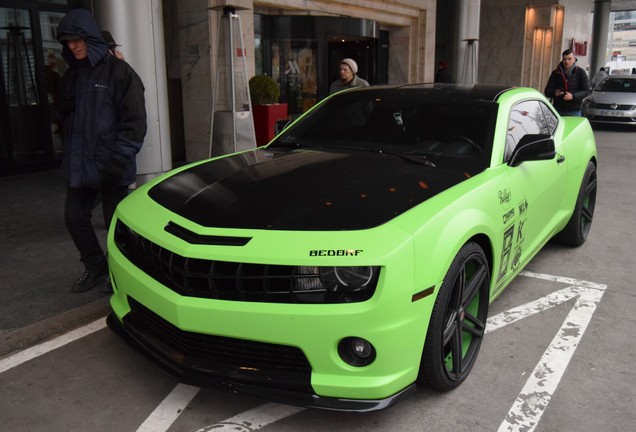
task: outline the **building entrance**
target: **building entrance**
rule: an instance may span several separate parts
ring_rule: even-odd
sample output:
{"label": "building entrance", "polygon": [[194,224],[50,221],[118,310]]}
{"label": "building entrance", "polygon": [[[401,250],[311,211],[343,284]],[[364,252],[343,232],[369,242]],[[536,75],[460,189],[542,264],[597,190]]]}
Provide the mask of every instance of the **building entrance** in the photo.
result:
{"label": "building entrance", "polygon": [[380,32],[377,23],[371,20],[336,17],[308,16],[277,16],[255,15],[256,60],[256,73],[265,73],[273,77],[279,84],[281,91],[280,101],[287,103],[290,117],[295,118],[307,110],[328,95],[330,84],[338,78],[338,65],[341,59],[351,57],[358,63],[360,76],[373,84],[385,82],[377,75],[378,63],[386,64],[386,58],[381,58],[378,54]]}

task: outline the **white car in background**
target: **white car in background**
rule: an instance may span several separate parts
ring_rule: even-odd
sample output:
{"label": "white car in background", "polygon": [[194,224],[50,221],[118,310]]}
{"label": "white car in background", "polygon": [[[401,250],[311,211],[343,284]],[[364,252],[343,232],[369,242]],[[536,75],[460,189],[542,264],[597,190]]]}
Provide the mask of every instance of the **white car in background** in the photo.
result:
{"label": "white car in background", "polygon": [[591,95],[584,99],[582,105],[582,113],[590,122],[595,123],[626,124],[636,125],[636,75],[629,76],[611,76],[605,79],[594,88]]}

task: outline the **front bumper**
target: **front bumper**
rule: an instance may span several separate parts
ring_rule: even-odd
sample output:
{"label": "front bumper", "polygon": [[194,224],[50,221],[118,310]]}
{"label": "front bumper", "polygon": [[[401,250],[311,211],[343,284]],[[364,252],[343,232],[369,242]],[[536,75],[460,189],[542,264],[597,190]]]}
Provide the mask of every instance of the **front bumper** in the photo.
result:
{"label": "front bumper", "polygon": [[636,110],[603,109],[594,107],[582,107],[582,115],[587,118],[590,122],[612,124],[621,124],[636,125]]}
{"label": "front bumper", "polygon": [[[319,396],[314,393],[302,375],[286,372],[271,375],[258,370],[241,370],[241,367],[218,364],[216,368],[208,362],[199,363],[202,360],[179,351],[154,335],[152,330],[133,318],[125,317],[122,323],[115,314],[111,313],[106,320],[109,328],[125,340],[128,344],[183,383],[191,385],[215,389],[231,393],[262,397],[282,403],[307,407],[339,411],[366,412],[385,409],[393,405],[416,389],[414,384],[387,398],[368,400],[349,399]],[[269,379],[276,380],[277,384],[285,387],[273,387],[266,384]],[[231,379],[228,375],[229,370],[233,371]]]}
{"label": "front bumper", "polygon": [[[262,397],[288,404],[334,410],[359,412],[380,410],[391,406],[414,390],[434,296],[414,301],[401,290],[383,291],[364,303],[303,305],[228,301],[182,296],[164,286],[130,263],[114,244],[109,249],[109,262],[114,292],[110,302],[114,312],[108,319],[109,327],[155,363],[183,382],[191,385]],[[361,337],[371,342],[378,354],[374,362],[366,366],[353,366],[343,361],[338,352],[339,342],[348,337]],[[379,283],[409,289],[403,277],[413,279],[405,260],[398,259],[393,272],[386,272]]]}

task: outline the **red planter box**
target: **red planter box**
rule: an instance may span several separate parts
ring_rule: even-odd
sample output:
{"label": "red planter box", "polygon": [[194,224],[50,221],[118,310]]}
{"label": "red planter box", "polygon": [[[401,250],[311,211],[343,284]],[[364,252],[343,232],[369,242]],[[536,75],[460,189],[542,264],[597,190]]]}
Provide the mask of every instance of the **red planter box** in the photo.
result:
{"label": "red planter box", "polygon": [[261,146],[266,144],[274,138],[276,121],[280,120],[284,120],[288,118],[288,107],[286,103],[279,103],[281,104],[261,105],[253,105],[252,107],[256,139],[257,146]]}

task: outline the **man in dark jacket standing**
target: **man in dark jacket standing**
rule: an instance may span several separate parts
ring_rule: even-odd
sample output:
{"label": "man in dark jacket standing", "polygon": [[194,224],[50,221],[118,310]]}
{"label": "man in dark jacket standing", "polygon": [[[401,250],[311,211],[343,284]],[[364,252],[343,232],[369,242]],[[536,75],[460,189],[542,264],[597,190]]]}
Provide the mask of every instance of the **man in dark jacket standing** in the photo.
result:
{"label": "man in dark jacket standing", "polygon": [[552,99],[554,107],[562,115],[566,115],[581,116],[581,108],[582,100],[590,94],[590,84],[586,71],[576,65],[576,59],[571,49],[569,49],[562,52],[562,60],[556,69],[552,72],[550,76],[544,92],[547,97]]}
{"label": "man in dark jacket standing", "polygon": [[59,23],[57,30],[57,39],[63,46],[62,55],[70,66],[62,78],[60,99],[56,103],[56,110],[63,122],[65,154],[62,165],[62,176],[68,184],[65,205],[65,222],[85,266],[85,273],[73,284],[73,292],[83,292],[102,284],[105,291],[110,290],[106,257],[100,245],[91,221],[93,207],[97,196],[101,192],[106,224],[110,222],[117,205],[127,194],[128,188],[136,179],[136,168],[135,157],[141,148],[146,132],[146,117],[143,85],[140,78],[127,63],[110,54],[96,20],[86,9],[76,9],[68,12]]}

